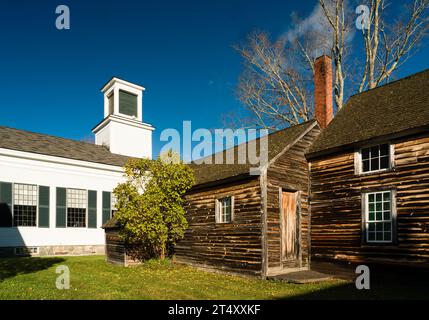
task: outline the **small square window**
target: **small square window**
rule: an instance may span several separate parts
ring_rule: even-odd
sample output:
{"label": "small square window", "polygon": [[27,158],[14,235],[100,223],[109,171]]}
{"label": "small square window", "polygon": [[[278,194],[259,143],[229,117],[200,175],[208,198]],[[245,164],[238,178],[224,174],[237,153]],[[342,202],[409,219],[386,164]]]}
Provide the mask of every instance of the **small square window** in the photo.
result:
{"label": "small square window", "polygon": [[232,198],[233,197],[227,197],[220,199],[216,200],[217,202],[217,206],[216,210],[217,220],[218,223],[228,223],[232,222],[233,203]]}
{"label": "small square window", "polygon": [[377,171],[388,169],[390,168],[390,157],[391,159],[390,150],[390,144],[384,144],[380,145],[361,149],[360,153],[361,159],[361,167],[360,169],[362,173]]}

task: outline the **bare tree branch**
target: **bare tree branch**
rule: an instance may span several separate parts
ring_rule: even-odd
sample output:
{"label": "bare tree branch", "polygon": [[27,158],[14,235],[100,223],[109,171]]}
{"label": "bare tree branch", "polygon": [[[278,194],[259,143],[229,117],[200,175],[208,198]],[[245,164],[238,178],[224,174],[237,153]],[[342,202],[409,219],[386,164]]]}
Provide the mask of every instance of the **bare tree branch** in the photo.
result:
{"label": "bare tree branch", "polygon": [[[360,92],[374,88],[388,81],[399,67],[405,63],[416,51],[429,30],[429,0],[412,0],[406,11],[402,9],[403,15],[394,20],[388,16],[389,9],[399,9],[389,5],[388,0],[365,0],[369,10],[366,24],[361,30],[363,55],[356,54],[357,50],[350,50],[355,43],[351,41],[356,17],[354,12],[349,11],[346,0],[319,0],[319,7],[316,7],[309,20],[295,21],[295,28],[283,39],[271,42],[265,32],[256,32],[251,34],[244,45],[234,47],[244,60],[244,71],[240,77],[236,92],[239,99],[246,108],[248,116],[229,116],[235,123],[239,122],[242,127],[255,127],[271,129],[277,129],[307,121],[313,117],[313,89],[314,59],[323,53],[329,51],[334,63],[334,98],[337,109],[341,109],[347,97],[356,90]],[[299,26],[305,26],[302,30]]]}
{"label": "bare tree branch", "polygon": [[[264,32],[256,32],[249,35],[246,45],[240,46],[234,46],[235,50],[243,57],[245,64],[245,72],[241,75],[237,89],[237,95],[239,99],[254,116],[255,124],[260,127],[270,129],[283,127],[286,125],[294,125],[309,120],[312,116],[312,103],[306,88],[306,82],[302,76],[302,69],[297,68],[296,59],[291,58],[290,53],[285,47],[285,43],[281,41],[272,43]],[[306,65],[305,67],[309,70],[312,68]]]}
{"label": "bare tree branch", "polygon": [[387,3],[383,0],[370,0],[370,4],[369,29],[362,29],[362,33],[365,49],[365,63],[359,88],[359,92],[374,88],[387,81],[397,69],[415,53],[418,46],[429,30],[429,0],[413,0],[412,4],[403,11],[406,13],[392,24],[387,23],[388,18],[386,13]]}

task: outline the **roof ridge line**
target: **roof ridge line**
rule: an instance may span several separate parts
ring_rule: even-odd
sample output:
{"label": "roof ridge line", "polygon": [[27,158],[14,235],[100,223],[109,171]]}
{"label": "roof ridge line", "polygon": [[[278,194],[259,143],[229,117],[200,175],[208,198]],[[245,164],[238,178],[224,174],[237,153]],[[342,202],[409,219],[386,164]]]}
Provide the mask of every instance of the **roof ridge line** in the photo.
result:
{"label": "roof ridge line", "polygon": [[[207,158],[215,156],[217,154],[224,153],[228,151],[229,150],[234,149],[242,145],[246,145],[251,141],[257,141],[261,139],[261,137],[258,137],[258,138],[251,140],[246,141],[242,143],[235,145],[231,147],[211,154],[205,157],[197,159],[197,160],[201,160]],[[281,129],[274,131],[265,136],[268,137],[277,134],[289,129],[298,127],[312,122],[316,122],[318,121],[314,118],[304,122],[291,126]],[[195,161],[191,161],[190,164],[194,162]]]}

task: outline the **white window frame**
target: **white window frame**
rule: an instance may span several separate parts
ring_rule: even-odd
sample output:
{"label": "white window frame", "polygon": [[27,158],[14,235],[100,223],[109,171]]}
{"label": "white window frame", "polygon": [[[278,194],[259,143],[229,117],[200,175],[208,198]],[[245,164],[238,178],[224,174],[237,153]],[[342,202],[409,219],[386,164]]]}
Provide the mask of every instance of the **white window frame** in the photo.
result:
{"label": "white window frame", "polygon": [[[66,211],[66,228],[77,229],[87,229],[88,227],[88,190],[77,188],[66,188],[66,207],[65,205]],[[86,196],[85,219],[85,227],[69,227],[68,224],[68,207],[69,209],[68,202],[68,190],[74,190],[85,191]]]}
{"label": "white window frame", "polygon": [[[12,214],[12,228],[38,228],[39,222],[39,185],[35,184],[27,183],[14,182],[13,184],[12,182],[12,202],[11,200],[12,208],[11,207]],[[36,193],[37,191],[36,198],[36,225],[34,226],[15,226],[14,222],[15,210],[15,185],[23,185],[36,186]]]}
{"label": "white window frame", "polygon": [[[217,224],[226,224],[233,223],[234,219],[234,196],[223,196],[218,198],[217,197],[215,204],[215,220]],[[222,221],[223,214],[222,213],[222,201],[229,198],[231,199],[231,217],[230,221]]]}
{"label": "white window frame", "polygon": [[[394,168],[394,161],[395,149],[394,144],[393,144],[389,142],[382,142],[384,143],[379,143],[375,144],[367,145],[361,147],[356,151],[355,152],[354,163],[355,161],[355,174],[358,175],[364,175],[376,173],[380,173],[386,171],[388,171]],[[384,145],[385,144],[387,144],[389,149],[389,167],[387,168],[379,169],[377,170],[363,171],[362,152],[363,149],[371,148],[372,147]]]}
{"label": "white window frame", "polygon": [[[396,225],[397,214],[396,205],[396,190],[379,190],[375,191],[369,191],[362,194],[363,204],[363,215],[364,219],[362,224],[363,230],[362,234],[364,238],[364,243],[371,244],[394,244],[396,241],[396,232],[397,234]],[[384,220],[384,207],[383,210],[383,219],[372,221],[381,223],[390,222],[391,224],[391,240],[369,240],[369,196],[379,194],[390,193],[390,220]]]}

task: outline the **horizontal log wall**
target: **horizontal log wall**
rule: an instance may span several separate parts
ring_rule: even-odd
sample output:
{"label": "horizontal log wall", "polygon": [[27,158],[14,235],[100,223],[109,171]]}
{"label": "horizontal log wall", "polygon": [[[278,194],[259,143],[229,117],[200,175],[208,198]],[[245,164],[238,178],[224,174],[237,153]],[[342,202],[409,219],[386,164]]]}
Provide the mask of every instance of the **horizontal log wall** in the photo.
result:
{"label": "horizontal log wall", "polygon": [[[268,269],[274,269],[292,267],[307,266],[308,262],[309,248],[309,221],[308,198],[309,180],[308,163],[305,157],[306,152],[315,138],[321,132],[316,126],[291,148],[270,165],[267,171],[267,240],[268,262]],[[299,208],[300,216],[300,236],[301,240],[300,247],[300,257],[297,261],[285,263],[281,261],[281,244],[280,205],[279,192],[280,188],[286,191],[300,191],[301,197],[298,201],[300,204]]]}
{"label": "horizontal log wall", "polygon": [[[243,182],[237,182],[190,193],[186,197],[187,202],[186,214],[189,225],[184,237],[176,246],[176,258],[178,262],[183,262],[208,268],[239,273],[245,273],[257,275],[261,274],[262,260],[262,250],[261,197],[259,177]],[[215,224],[215,200],[226,196],[234,196],[234,214],[233,223]]]}
{"label": "horizontal log wall", "polygon": [[106,245],[106,257],[107,261],[112,263],[124,265],[126,264],[125,247],[124,241],[120,237],[118,229],[105,229]]}
{"label": "horizontal log wall", "polygon": [[142,260],[141,252],[141,247],[139,246],[134,247],[126,245],[121,236],[119,228],[105,228],[106,250],[106,260],[111,263],[118,264],[126,266],[130,266],[140,264]]}
{"label": "horizontal log wall", "polygon": [[[311,161],[311,241],[312,259],[322,261],[339,261],[389,263],[429,263],[429,135],[391,141],[395,148],[394,169],[386,172],[366,175],[355,175],[354,155],[352,151]],[[363,215],[362,211],[361,192],[379,188],[397,189],[396,195],[398,244],[384,245],[364,244],[361,239],[362,219]]]}

